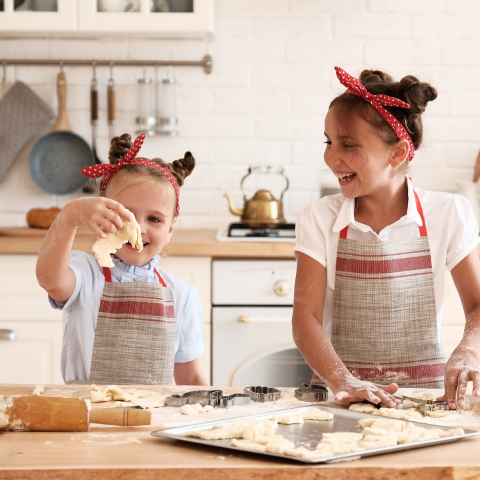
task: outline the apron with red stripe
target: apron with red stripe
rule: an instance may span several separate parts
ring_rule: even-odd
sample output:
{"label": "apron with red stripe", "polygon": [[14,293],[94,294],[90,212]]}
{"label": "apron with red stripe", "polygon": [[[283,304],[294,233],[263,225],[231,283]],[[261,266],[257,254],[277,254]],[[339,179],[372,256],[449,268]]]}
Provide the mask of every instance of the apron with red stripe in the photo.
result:
{"label": "apron with red stripe", "polygon": [[168,287],[155,269],[159,283],[147,282],[112,282],[110,269],[104,268],[105,283],[101,300],[96,326],[89,383],[126,385],[131,384],[173,384],[173,378],[175,347],[175,318],[173,302]]}
{"label": "apron with red stripe", "polygon": [[[444,370],[447,359],[443,345],[438,339],[433,270],[426,227],[421,204],[414,190],[417,209],[424,224],[419,228],[420,238],[384,241],[356,241],[347,239],[348,226],[341,231],[338,243],[332,324],[332,344],[343,363],[356,378],[380,384],[396,383],[401,387],[444,388]],[[312,383],[323,383],[322,379],[314,376]]]}

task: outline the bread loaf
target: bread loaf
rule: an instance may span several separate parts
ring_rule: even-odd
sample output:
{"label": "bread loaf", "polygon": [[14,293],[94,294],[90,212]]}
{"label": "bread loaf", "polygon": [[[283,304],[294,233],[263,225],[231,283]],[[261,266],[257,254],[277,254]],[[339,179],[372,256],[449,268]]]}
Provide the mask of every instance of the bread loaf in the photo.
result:
{"label": "bread loaf", "polygon": [[35,228],[49,228],[53,222],[59,214],[61,210],[57,207],[52,207],[48,209],[35,208],[28,211],[26,216],[27,226]]}

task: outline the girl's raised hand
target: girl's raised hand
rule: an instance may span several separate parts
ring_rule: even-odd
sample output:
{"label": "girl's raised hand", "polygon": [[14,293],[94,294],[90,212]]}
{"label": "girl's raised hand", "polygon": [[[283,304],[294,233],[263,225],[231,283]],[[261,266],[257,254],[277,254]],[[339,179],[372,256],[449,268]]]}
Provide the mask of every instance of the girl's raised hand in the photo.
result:
{"label": "girl's raised hand", "polygon": [[473,347],[465,346],[460,344],[451,355],[445,367],[445,395],[436,399],[440,401],[447,401],[451,409],[455,409],[457,405],[461,408],[465,408],[465,397],[467,386],[469,381],[473,381],[473,394],[480,397],[480,353]]}
{"label": "girl's raised hand", "polygon": [[97,237],[106,238],[107,233],[116,231],[123,228],[123,220],[130,221],[134,219],[133,215],[121,204],[111,199],[101,197],[97,198],[79,198],[68,203],[63,207],[59,216],[59,222],[67,228],[85,227],[94,233]]}
{"label": "girl's raised hand", "polygon": [[387,385],[379,385],[366,381],[362,381],[352,376],[349,376],[334,386],[330,386],[335,395],[334,400],[338,402],[344,403],[361,402],[366,400],[375,404],[382,403],[391,408],[402,402],[398,399],[392,395],[398,390],[398,385],[394,383]]}

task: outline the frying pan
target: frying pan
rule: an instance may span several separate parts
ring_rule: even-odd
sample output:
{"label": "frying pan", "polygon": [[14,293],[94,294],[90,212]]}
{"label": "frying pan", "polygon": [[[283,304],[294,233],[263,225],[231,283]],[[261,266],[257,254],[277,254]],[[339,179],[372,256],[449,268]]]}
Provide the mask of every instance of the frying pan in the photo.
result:
{"label": "frying pan", "polygon": [[31,174],[36,183],[47,192],[55,194],[64,194],[74,192],[83,186],[87,180],[81,173],[83,168],[94,164],[93,154],[88,144],[82,138],[71,131],[66,108],[66,78],[64,72],[58,72],[57,79],[58,115],[53,131],[41,138],[33,147],[29,160]]}

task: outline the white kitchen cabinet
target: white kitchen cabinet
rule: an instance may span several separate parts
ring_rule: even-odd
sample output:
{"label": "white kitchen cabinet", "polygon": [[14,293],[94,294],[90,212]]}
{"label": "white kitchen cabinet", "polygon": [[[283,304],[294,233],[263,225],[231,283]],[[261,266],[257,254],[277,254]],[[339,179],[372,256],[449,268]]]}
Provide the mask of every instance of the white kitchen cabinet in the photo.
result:
{"label": "white kitchen cabinet", "polygon": [[156,12],[152,11],[153,0],[138,0],[139,6],[139,11],[127,12],[99,12],[97,8],[97,0],[58,0],[58,8],[56,12],[31,11],[14,11],[14,0],[4,0],[4,11],[0,11],[0,35],[9,35],[34,36],[40,34],[44,35],[89,36],[95,35],[122,36],[165,37],[179,36],[184,37],[202,37],[213,33],[213,0],[194,0],[193,12]]}

